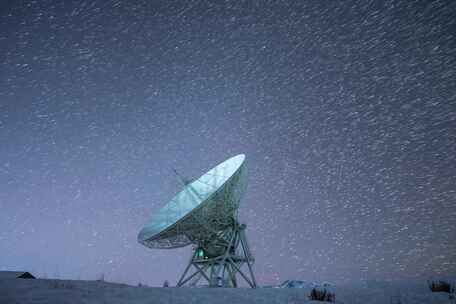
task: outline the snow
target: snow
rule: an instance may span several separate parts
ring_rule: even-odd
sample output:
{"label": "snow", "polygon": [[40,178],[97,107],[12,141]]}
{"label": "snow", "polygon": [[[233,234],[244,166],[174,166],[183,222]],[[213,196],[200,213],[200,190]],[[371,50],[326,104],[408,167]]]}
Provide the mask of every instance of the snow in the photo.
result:
{"label": "snow", "polygon": [[[113,304],[118,303],[145,303],[188,304],[197,303],[226,304],[259,303],[269,304],[323,303],[318,301],[309,301],[308,296],[310,289],[306,288],[260,288],[256,289],[240,288],[236,289],[214,288],[178,288],[138,287],[121,284],[98,281],[90,281],[39,279],[34,280],[16,279],[0,280],[0,303],[25,303],[29,304],[40,303],[58,304],[63,303],[84,303],[88,304],[103,303]],[[426,282],[416,283],[378,284],[373,286],[359,285],[347,285],[334,287],[336,295],[336,303],[353,304],[376,303],[399,304],[424,304],[453,303],[445,293],[432,293],[427,289]]]}

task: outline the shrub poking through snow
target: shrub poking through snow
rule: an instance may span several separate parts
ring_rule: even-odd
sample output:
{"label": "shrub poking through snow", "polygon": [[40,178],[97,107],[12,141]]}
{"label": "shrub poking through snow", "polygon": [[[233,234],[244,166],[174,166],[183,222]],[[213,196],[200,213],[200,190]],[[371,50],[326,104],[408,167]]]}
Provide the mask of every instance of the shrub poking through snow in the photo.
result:
{"label": "shrub poking through snow", "polygon": [[321,289],[313,288],[310,294],[309,299],[312,300],[328,302],[335,302],[335,294],[330,292],[325,289]]}
{"label": "shrub poking through snow", "polygon": [[453,294],[455,291],[455,287],[453,286],[449,283],[445,281],[441,280],[437,281],[428,281],[428,285],[430,290],[433,292],[445,292],[451,294]]}

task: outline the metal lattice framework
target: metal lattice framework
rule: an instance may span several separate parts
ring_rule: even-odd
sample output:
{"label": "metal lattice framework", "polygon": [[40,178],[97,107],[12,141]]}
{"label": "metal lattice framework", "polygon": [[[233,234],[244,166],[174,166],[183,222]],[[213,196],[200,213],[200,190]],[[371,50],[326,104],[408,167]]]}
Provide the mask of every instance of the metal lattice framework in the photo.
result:
{"label": "metal lattice framework", "polygon": [[[193,286],[197,285],[202,278],[209,286],[226,287],[238,287],[237,273],[241,276],[250,287],[256,288],[256,282],[252,267],[254,260],[249,248],[245,234],[246,225],[241,225],[236,222],[227,229],[209,244],[195,246],[190,260],[177,285],[179,287],[186,285]],[[207,253],[206,248],[214,248],[215,246],[219,252],[215,254]],[[247,265],[249,269],[247,273],[242,270],[243,265]]]}
{"label": "metal lattice framework", "polygon": [[[247,175],[244,155],[237,155],[220,164],[196,180],[186,185],[184,189],[173,198],[165,207],[161,209],[141,231],[138,236],[138,241],[149,248],[168,249],[181,247],[193,244],[194,248],[191,259],[177,286],[183,286],[187,283],[194,286],[202,277],[212,286],[224,286],[237,287],[236,273],[240,275],[252,287],[256,287],[252,266],[254,260],[250,252],[245,235],[245,225],[239,225],[237,218],[237,211],[241,197],[246,187]],[[242,271],[241,267],[246,264],[248,268],[248,275]],[[191,269],[195,270],[192,274]]]}

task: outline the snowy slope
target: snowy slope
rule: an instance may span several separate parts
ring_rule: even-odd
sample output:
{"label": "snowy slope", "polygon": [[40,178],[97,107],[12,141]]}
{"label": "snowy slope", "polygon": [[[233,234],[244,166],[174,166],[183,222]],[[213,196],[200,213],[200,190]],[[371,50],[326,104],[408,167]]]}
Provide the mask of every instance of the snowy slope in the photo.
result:
{"label": "snowy slope", "polygon": [[[100,303],[114,304],[119,303],[139,303],[150,304],[155,303],[178,304],[200,304],[204,303],[217,304],[263,303],[265,304],[282,303],[296,304],[301,303],[324,303],[307,300],[309,289],[271,288],[244,289],[184,288],[161,288],[135,287],[121,284],[93,281],[80,281],[40,279],[34,280],[13,279],[0,281],[0,304],[27,303],[70,303],[85,303],[89,304]],[[432,293],[427,290],[425,283],[421,285],[413,285],[390,287],[381,286],[377,287],[361,287],[339,286],[335,288],[336,296],[336,303],[352,304],[378,303],[393,304],[397,303],[408,304],[416,303],[423,304],[452,303],[448,298],[448,294],[440,293]]]}

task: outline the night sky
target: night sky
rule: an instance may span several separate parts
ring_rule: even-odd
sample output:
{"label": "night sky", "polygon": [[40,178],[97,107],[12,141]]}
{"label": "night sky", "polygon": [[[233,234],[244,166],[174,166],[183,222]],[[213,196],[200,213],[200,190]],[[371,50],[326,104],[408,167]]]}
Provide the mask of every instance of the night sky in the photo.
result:
{"label": "night sky", "polygon": [[274,284],[286,279],[325,280],[333,283],[378,279],[423,279],[456,274],[456,1],[211,1],[0,1],[0,269],[27,270],[38,276],[74,279],[98,279],[102,273],[107,281],[161,285],[166,278],[174,285],[189,259],[190,247],[174,250],[152,250],[137,243],[137,233],[153,214],[182,188],[172,169],[188,177],[197,177],[231,156],[246,153],[250,181],[240,209],[241,222],[247,223],[247,237],[256,257],[255,270],[259,284]]}

